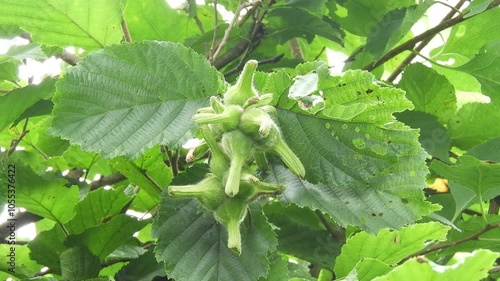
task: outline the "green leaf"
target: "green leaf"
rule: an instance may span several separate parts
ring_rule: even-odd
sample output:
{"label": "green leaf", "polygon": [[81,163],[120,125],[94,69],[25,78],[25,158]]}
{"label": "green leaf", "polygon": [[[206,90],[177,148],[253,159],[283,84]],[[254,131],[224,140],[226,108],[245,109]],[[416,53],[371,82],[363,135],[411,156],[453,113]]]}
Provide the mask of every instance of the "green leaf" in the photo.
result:
{"label": "green leaf", "polygon": [[3,96],[0,97],[0,112],[2,112],[2,119],[0,119],[0,131],[4,130],[9,125],[18,119],[18,117],[24,113],[28,109],[42,99],[47,99],[51,97],[55,90],[54,83],[55,85],[55,80],[51,79],[46,79],[38,85],[30,85],[23,88],[16,89]]}
{"label": "green leaf", "polygon": [[267,16],[269,33],[267,36],[275,39],[281,44],[282,44],[293,38],[300,37],[305,38],[310,43],[313,39],[315,35],[321,36],[339,44],[339,45],[343,45],[343,41],[344,33],[337,24],[327,17],[322,18],[304,9],[293,7],[280,7],[271,10]]}
{"label": "green leaf", "polygon": [[35,260],[30,259],[30,251],[27,245],[0,244],[0,250],[2,254],[0,256],[0,271],[4,272],[9,273],[13,276],[20,278],[30,278],[40,270],[43,267],[34,261]]}
{"label": "green leaf", "polygon": [[50,115],[52,111],[54,104],[49,100],[42,99],[40,100],[39,100],[34,104],[25,110],[13,123],[14,127],[15,126],[24,119],[27,118],[41,116],[46,115]]}
{"label": "green leaf", "polygon": [[148,281],[152,280],[157,276],[165,276],[164,263],[156,261],[154,254],[152,250],[150,250],[142,255],[138,258],[133,260],[118,271],[114,277],[116,281],[128,281],[132,280],[137,281]]}
{"label": "green leaf", "polygon": [[[472,239],[444,249],[437,253],[439,257],[442,257],[452,255],[458,252],[470,252],[480,248],[484,249],[488,249],[496,252],[500,252],[500,228],[496,227],[482,234],[476,239]],[[483,231],[487,225],[485,218],[475,216],[465,220],[461,220],[457,223],[457,227],[463,231],[451,230],[448,239],[449,242],[459,241]],[[486,218],[489,224],[500,224],[500,216],[496,215],[487,215]]]}
{"label": "green leaf", "polygon": [[500,136],[500,126],[492,126],[492,122],[496,122],[493,120],[500,120],[500,107],[493,103],[488,104],[474,102],[476,103],[468,103],[462,106],[456,114],[452,118],[448,124],[448,131],[452,140],[452,145],[453,145],[465,150],[482,143],[490,139]]}
{"label": "green leaf", "polygon": [[471,156],[462,156],[458,158],[458,162],[456,165],[450,166],[437,161],[433,161],[430,167],[433,170],[438,174],[448,179],[448,180],[456,182],[473,191],[478,196],[480,201],[488,200],[500,194],[500,163],[496,163],[494,164],[479,160]]}
{"label": "green leaf", "polygon": [[69,221],[74,215],[74,205],[79,201],[79,192],[76,187],[68,188],[63,185],[67,182],[62,179],[45,178],[38,175],[28,168],[20,165],[16,165],[16,175],[17,203],[19,207],[25,208],[30,212],[52,220],[59,224],[63,224]]}
{"label": "green leaf", "polygon": [[481,84],[482,93],[491,97],[496,100],[500,99],[500,95],[498,93],[498,89],[500,86],[500,77],[497,75],[500,70],[500,40],[499,40],[489,42],[480,49],[478,54],[475,55],[470,61],[463,65],[456,68],[457,70],[468,73],[476,78]]}
{"label": "green leaf", "polygon": [[30,258],[37,262],[50,268],[54,273],[59,274],[61,273],[60,260],[60,255],[65,249],[64,245],[64,241],[66,237],[60,225],[56,225],[49,230],[40,232],[37,235],[34,240],[30,241],[28,244],[30,251]]}
{"label": "green leaf", "polygon": [[150,197],[154,198],[158,198],[161,193],[161,188],[153,179],[143,172],[143,170],[139,167],[132,161],[129,160],[124,157],[117,157],[111,161],[114,168],[115,168],[128,178],[132,183],[138,186],[147,193]]}
{"label": "green leaf", "polygon": [[[414,110],[424,112],[438,117],[441,123],[445,123],[449,121],[452,116],[456,113],[457,109],[455,91],[453,86],[444,75],[439,75],[436,71],[421,64],[412,64],[406,67],[398,87],[406,91],[406,96],[413,104],[415,108]],[[421,82],[425,80],[425,84]]]}
{"label": "green leaf", "polygon": [[346,277],[351,270],[355,268],[358,261],[368,258],[373,258],[390,265],[396,264],[406,257],[426,247],[428,241],[432,240],[445,241],[449,227],[443,225],[435,222],[429,223],[417,224],[406,227],[399,231],[394,231],[387,229],[382,230],[375,236],[365,232],[361,232],[350,238],[342,249],[342,253],[337,258],[335,266],[335,273],[337,278]]}
{"label": "green leaf", "polygon": [[49,0],[44,1],[16,0],[1,0],[0,23],[18,25],[24,30],[30,33],[34,42],[42,44],[53,45],[62,47],[75,46],[88,50],[93,50],[114,44],[119,43],[122,38],[121,23],[121,1],[117,0],[90,1],[82,0],[69,1]]}
{"label": "green leaf", "polygon": [[206,105],[208,96],[222,92],[223,78],[204,58],[183,46],[174,43],[145,41],[137,43],[110,47],[90,54],[76,67],[69,70],[67,74],[57,85],[58,93],[54,99],[55,107],[53,112],[55,116],[51,132],[82,146],[84,150],[97,152],[108,158],[120,155],[137,156],[146,149],[157,144],[162,144],[174,147],[191,137],[195,126],[191,119],[197,109]]}
{"label": "green leaf", "polygon": [[100,262],[99,258],[92,254],[87,248],[83,247],[73,247],[68,249],[61,253],[60,257],[61,263],[61,269],[64,280],[73,281],[85,280],[97,277],[101,268]]}
{"label": "green leaf", "polygon": [[284,185],[287,189],[278,198],[285,203],[294,203],[301,207],[307,207],[315,210],[317,209],[330,216],[339,224],[345,227],[349,225],[353,225],[358,226],[367,231],[375,233],[380,229],[385,227],[400,228],[417,220],[423,216],[437,210],[437,206],[424,201],[422,193],[403,198],[389,191],[378,190],[374,188],[364,188],[360,187],[352,188],[348,188],[340,186],[333,186],[322,184],[312,184],[298,178],[282,166],[273,166],[271,175],[266,178],[267,181],[279,183]]}
{"label": "green leaf", "polygon": [[374,278],[385,274],[391,271],[392,267],[390,265],[383,262],[377,259],[371,258],[364,258],[356,264],[355,270],[354,268],[347,276],[346,279],[350,280],[369,281],[373,280]]}
{"label": "green leaf", "polygon": [[16,60],[20,61],[24,59],[28,59],[39,60],[47,59],[47,56],[43,52],[39,44],[32,43],[25,45],[14,45],[10,47],[6,54],[0,55],[0,63],[8,62],[9,61]]}
{"label": "green leaf", "polygon": [[18,36],[22,33],[22,30],[18,27],[20,26],[12,25],[0,24],[0,38],[7,39],[12,39]]}
{"label": "green leaf", "polygon": [[419,142],[428,154],[445,162],[449,162],[450,140],[447,130],[444,126],[439,123],[437,117],[432,115],[417,111],[406,111],[401,113],[397,113],[396,116],[398,120],[415,129],[420,129]]}
{"label": "green leaf", "polygon": [[19,80],[18,73],[18,67],[19,67],[17,62],[8,62],[0,64],[0,81],[4,80],[9,81],[17,81]]}
{"label": "green leaf", "polygon": [[466,9],[464,12],[466,13],[464,17],[464,18],[468,18],[476,15],[481,13],[485,11],[492,2],[494,2],[494,0],[475,0],[470,3],[470,4]]}
{"label": "green leaf", "polygon": [[488,277],[488,272],[494,265],[495,260],[500,254],[483,249],[479,249],[471,253],[465,253],[455,257],[455,262],[444,266],[435,263],[424,258],[412,258],[386,275],[373,279],[374,281],[405,280],[411,281],[430,280],[443,280],[468,281],[483,280]]}
{"label": "green leaf", "polygon": [[333,239],[320,222],[316,213],[306,208],[300,208],[294,205],[286,206],[279,203],[274,203],[265,206],[264,211],[270,222],[277,227],[276,233],[279,241],[278,250],[283,253],[293,256],[317,265],[323,268],[333,269],[335,258],[340,253],[341,243]]}
{"label": "green leaf", "polygon": [[76,235],[70,235],[65,243],[66,246],[85,246],[90,250],[92,254],[102,259],[103,259],[132,237],[133,234],[143,228],[148,222],[147,220],[139,221],[134,218],[124,215],[118,215],[110,220],[109,222],[95,226],[87,229],[81,233]]}
{"label": "green leaf", "polygon": [[268,252],[272,252],[276,249],[277,241],[271,227],[258,208],[251,208],[251,226],[247,226],[246,221],[241,224],[242,242],[242,254],[239,256],[227,248],[227,230],[214,220],[213,216],[199,212],[199,206],[195,200],[170,199],[165,191],[164,193],[158,216],[153,225],[153,235],[159,239],[155,251],[157,259],[164,262],[168,276],[178,281],[192,280],[225,281],[239,280],[244,281],[253,281],[266,276],[269,270]]}
{"label": "green leaf", "polygon": [[383,17],[372,29],[369,35],[368,35],[365,48],[372,56],[374,60],[377,60],[384,54],[394,47],[398,42],[404,38],[406,34],[410,31],[412,26],[423,16],[426,11],[435,1],[430,0],[425,0],[417,5],[393,10],[386,13]]}
{"label": "green leaf", "polygon": [[182,43],[188,36],[199,32],[193,20],[189,18],[187,14],[174,9],[170,8],[166,1],[160,0],[149,1],[131,0],[127,0],[124,13],[131,36],[134,41],[149,40],[156,40],[176,42]]}
{"label": "green leaf", "polygon": [[471,58],[477,53],[479,49],[494,38],[500,38],[500,22],[496,20],[500,17],[500,8],[496,7],[460,23],[453,26],[449,37],[443,47],[439,47],[431,51],[432,56],[440,55],[432,58],[439,59],[440,56],[445,56],[451,54],[455,54],[462,57]]}
{"label": "green leaf", "polygon": [[108,220],[122,211],[122,210],[133,198],[124,193],[123,189],[111,190],[106,190],[102,188],[91,192],[75,206],[76,213],[72,220],[64,225],[69,234],[77,234],[82,232],[86,229],[96,226]]}
{"label": "green leaf", "polygon": [[270,264],[271,264],[269,273],[268,274],[267,278],[262,277],[257,280],[262,281],[288,281],[289,279],[288,269],[287,265],[288,263],[279,253],[275,252],[271,257],[270,260]]}
{"label": "green leaf", "polygon": [[498,138],[490,139],[490,140],[482,144],[473,147],[466,152],[466,155],[469,155],[483,161],[488,161],[500,162],[500,137]]}
{"label": "green leaf", "polygon": [[[339,2],[346,10],[346,14],[333,19],[338,21],[344,29],[354,34],[362,36],[369,36],[367,35],[375,36],[372,30],[388,11],[400,8],[414,6],[416,1],[412,0],[393,0],[383,1],[361,0],[346,0]],[[379,30],[379,37],[381,32],[385,32],[385,30]]]}

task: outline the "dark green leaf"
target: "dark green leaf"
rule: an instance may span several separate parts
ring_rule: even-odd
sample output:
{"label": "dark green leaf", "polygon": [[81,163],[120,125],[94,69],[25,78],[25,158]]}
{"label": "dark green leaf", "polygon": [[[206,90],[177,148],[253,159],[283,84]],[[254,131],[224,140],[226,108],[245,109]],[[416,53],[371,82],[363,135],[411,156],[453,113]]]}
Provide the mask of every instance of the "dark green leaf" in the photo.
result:
{"label": "dark green leaf", "polygon": [[285,203],[294,203],[302,207],[307,207],[315,210],[317,209],[333,218],[336,222],[342,226],[354,225],[373,233],[384,227],[399,228],[405,225],[413,222],[425,215],[437,210],[439,207],[424,201],[422,193],[402,198],[395,194],[389,191],[379,190],[375,188],[364,188],[360,187],[352,188],[348,188],[344,186],[331,186],[323,184],[313,184],[299,179],[288,170],[281,166],[274,166],[272,170],[273,172],[266,180],[283,184],[286,188],[285,192],[278,198]]}
{"label": "dark green leaf", "polygon": [[124,215],[118,215],[110,220],[109,222],[88,228],[80,234],[68,236],[65,246],[83,246],[88,248],[92,254],[102,259],[106,257],[120,246],[130,239],[133,234],[143,228],[149,221],[139,221],[134,218]]}
{"label": "dark green leaf", "polygon": [[270,270],[268,274],[267,278],[262,277],[257,280],[261,281],[287,281],[289,280],[288,267],[287,268],[288,261],[283,258],[279,253],[276,252],[271,256],[270,261]]}
{"label": "dark green leaf", "polygon": [[31,85],[18,89],[12,91],[5,95],[0,97],[0,112],[2,112],[2,118],[0,122],[0,131],[4,130],[10,124],[16,121],[27,110],[41,100],[50,98],[53,94],[55,90],[54,83],[56,82],[52,79],[45,79],[40,85]]}
{"label": "dark green leaf", "polygon": [[43,99],[39,100],[34,104],[25,110],[13,123],[14,127],[15,126],[25,118],[41,116],[45,115],[49,115],[52,111],[54,104],[49,100],[48,100]]}
{"label": "dark green leaf", "polygon": [[164,262],[168,276],[178,281],[195,280],[218,281],[230,281],[234,280],[253,281],[268,274],[269,269],[268,252],[273,252],[276,248],[277,241],[271,227],[259,209],[254,207],[251,212],[251,228],[244,221],[241,226],[242,240],[242,254],[239,256],[227,248],[227,230],[216,221],[211,214],[200,213],[198,203],[194,200],[186,200],[172,199],[164,192],[159,214],[153,225],[153,235],[159,239],[155,251],[157,259]]}
{"label": "dark green leaf", "polygon": [[156,261],[152,250],[145,253],[138,258],[133,260],[125,266],[114,276],[116,281],[148,281],[152,280],[156,276],[165,276],[164,263]]}
{"label": "dark green leaf", "polygon": [[393,10],[386,13],[383,17],[372,29],[367,39],[365,48],[372,55],[374,60],[377,60],[384,54],[394,47],[398,42],[404,38],[406,34],[410,31],[413,25],[423,16],[426,11],[435,1],[429,0],[425,0],[417,5]]}
{"label": "dark green leaf", "polygon": [[191,137],[194,125],[191,119],[196,110],[207,104],[207,97],[222,91],[223,77],[203,57],[181,45],[165,42],[155,42],[149,41],[117,46],[113,46],[89,55],[76,67],[69,70],[67,75],[57,84],[58,93],[54,100],[55,105],[53,126],[51,132],[82,146],[84,150],[99,152],[106,157],[112,157],[120,155],[137,156],[146,149],[158,144],[163,144],[174,147]]}
{"label": "dark green leaf", "polygon": [[90,279],[98,276],[101,267],[99,258],[93,255],[87,248],[83,247],[73,247],[68,249],[61,253],[60,257],[61,263],[61,267],[62,275],[65,280],[72,281],[77,281]]}
{"label": "dark green leaf", "polygon": [[432,156],[440,159],[445,162],[449,162],[450,139],[446,128],[438,122],[437,117],[426,113],[415,111],[406,111],[401,113],[397,113],[396,116],[398,120],[415,129],[420,129],[419,142],[426,151],[426,152]]}
{"label": "dark green leaf", "polygon": [[411,64],[405,68],[405,70],[398,87],[406,91],[406,96],[413,104],[415,108],[414,110],[424,112],[438,117],[440,122],[445,124],[456,113],[457,109],[455,91],[453,85],[449,82],[445,76],[439,75],[436,71],[421,64]]}
{"label": "dark green leaf", "polygon": [[467,151],[466,155],[469,155],[483,161],[489,161],[500,162],[500,138],[494,138],[482,144],[473,147]]}
{"label": "dark green leaf", "polygon": [[52,229],[45,231],[39,232],[35,238],[35,239],[29,242],[28,246],[31,252],[30,254],[30,258],[39,263],[48,267],[55,273],[59,275],[61,271],[60,262],[60,255],[65,249],[64,245],[64,241],[66,237],[60,225],[55,225]]}
{"label": "dark green leaf", "polygon": [[304,9],[291,7],[280,7],[270,11],[268,17],[269,34],[267,36],[274,38],[281,44],[282,44],[295,37],[301,37],[307,39],[308,43],[312,41],[315,35],[321,36],[338,43],[338,44],[343,45],[343,40],[344,34],[340,27],[330,19],[326,17],[322,18]]}

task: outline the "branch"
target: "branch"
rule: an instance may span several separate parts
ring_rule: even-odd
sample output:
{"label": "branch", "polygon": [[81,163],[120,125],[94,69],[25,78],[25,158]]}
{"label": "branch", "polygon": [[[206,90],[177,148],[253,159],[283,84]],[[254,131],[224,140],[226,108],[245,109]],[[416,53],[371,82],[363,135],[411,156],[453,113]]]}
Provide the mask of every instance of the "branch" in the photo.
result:
{"label": "branch", "polygon": [[500,206],[500,196],[496,196],[496,197],[490,200],[489,211],[488,209],[488,214],[498,215],[499,214]]}
{"label": "branch", "polygon": [[212,62],[213,62],[213,55],[215,51],[216,39],[219,25],[218,22],[218,13],[217,9],[218,1],[216,0],[213,1],[214,9],[214,29],[213,33],[212,42],[209,52],[209,61]]}
{"label": "branch", "polygon": [[57,57],[61,59],[67,63],[73,66],[74,66],[80,61],[80,57],[65,50],[64,49],[61,53],[56,56]]}
{"label": "branch", "polygon": [[229,39],[230,33],[235,24],[238,19],[240,13],[243,8],[244,5],[240,2],[228,27],[225,31],[224,35],[221,42],[220,43],[214,53],[211,57],[212,61],[216,59],[220,53],[227,43],[228,39]]}
{"label": "branch", "polygon": [[398,264],[402,264],[403,263],[409,259],[415,257],[425,255],[432,252],[442,249],[451,247],[470,241],[478,239],[481,235],[487,232],[496,228],[500,228],[500,223],[496,223],[498,224],[488,224],[480,231],[476,233],[458,240],[447,243],[439,244],[434,246],[427,249],[422,250],[407,257],[401,260]]}
{"label": "branch", "polygon": [[25,123],[23,127],[23,129],[19,137],[11,142],[11,145],[8,151],[7,152],[6,157],[10,157],[10,156],[16,149],[16,148],[21,141],[29,132],[29,130],[27,130],[27,126],[28,124],[29,118],[26,118]]}
{"label": "branch", "polygon": [[[417,55],[418,54],[412,53],[404,60],[387,79],[387,81],[392,82],[396,79],[403,70],[408,65],[414,60]],[[464,5],[467,0],[460,0],[454,8],[444,17],[440,23],[441,24],[449,20],[456,14],[456,10],[458,10]],[[434,37],[430,37],[420,42],[420,44],[414,49],[417,53],[421,51],[430,43],[433,38]]]}
{"label": "branch", "polygon": [[121,26],[123,32],[124,38],[123,36],[124,42],[128,43],[132,42],[132,39],[130,35],[128,27],[125,21],[123,20],[122,19]]}
{"label": "branch", "polygon": [[107,176],[102,176],[97,180],[91,182],[89,186],[91,191],[95,190],[101,187],[108,185],[112,185],[116,183],[120,182],[126,179],[126,178],[123,174],[119,173],[115,173]]}
{"label": "branch", "polygon": [[[16,219],[15,223],[16,225],[16,229],[19,229],[24,226],[38,221],[44,218],[42,217],[37,215],[29,212],[16,212],[16,216],[11,219]],[[3,244],[5,240],[5,238],[9,236],[10,234],[10,229],[8,228],[9,224],[13,222],[13,221],[5,221],[4,223],[0,224],[0,238]]]}
{"label": "branch", "polygon": [[[371,71],[403,52],[414,48],[416,44],[422,41],[433,37],[440,32],[446,29],[464,21],[472,18],[478,15],[476,15],[466,18],[461,15],[444,22],[439,24],[433,28],[432,28],[413,38],[401,44],[388,52],[377,61],[371,63],[363,68],[364,70]],[[500,5],[500,0],[496,0],[491,3],[485,11],[489,10],[499,5]]]}

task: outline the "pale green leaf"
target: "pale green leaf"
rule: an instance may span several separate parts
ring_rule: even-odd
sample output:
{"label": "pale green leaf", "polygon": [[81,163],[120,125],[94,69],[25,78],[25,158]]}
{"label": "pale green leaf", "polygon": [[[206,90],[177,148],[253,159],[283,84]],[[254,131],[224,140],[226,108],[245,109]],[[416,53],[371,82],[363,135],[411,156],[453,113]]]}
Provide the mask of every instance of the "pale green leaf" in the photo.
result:
{"label": "pale green leaf", "polygon": [[411,29],[414,24],[423,16],[426,11],[435,1],[429,0],[425,0],[417,5],[393,10],[386,13],[383,17],[372,29],[369,35],[368,35],[365,48],[372,56],[376,61],[384,54],[394,47]]}
{"label": "pale green leaf", "polygon": [[[138,186],[147,193],[150,197],[155,199],[159,198],[162,188],[154,180],[146,174],[144,174],[143,170],[139,167],[132,161],[127,159],[124,157],[118,157],[111,160],[113,167],[122,173],[126,177],[134,184]],[[160,200],[155,200],[157,204]]]}
{"label": "pale green leaf", "polygon": [[485,11],[492,2],[494,2],[494,0],[473,0],[475,1],[471,1],[471,2],[464,12],[466,13],[464,17],[465,18],[471,17],[476,15]]}
{"label": "pale green leaf", "polygon": [[432,240],[445,241],[449,227],[443,225],[435,222],[430,223],[416,224],[406,227],[399,231],[395,231],[387,229],[383,229],[375,236],[365,232],[361,232],[348,239],[347,243],[343,246],[341,254],[337,257],[335,267],[335,273],[337,278],[347,276],[360,260],[367,258],[373,258],[390,265],[396,264],[408,256],[427,247],[427,242]]}
{"label": "pale green leaf", "polygon": [[479,50],[479,53],[474,56],[470,61],[463,65],[456,68],[458,70],[469,74],[475,77],[481,84],[482,93],[491,97],[494,99],[500,99],[500,95],[497,90],[500,86],[500,40],[499,40],[489,42]]}
{"label": "pale green leaf", "polygon": [[373,280],[374,278],[385,274],[389,272],[393,268],[389,265],[377,259],[371,258],[364,258],[357,263],[355,268],[346,276],[346,280],[350,280],[369,281]]}
{"label": "pale green leaf", "polygon": [[86,229],[96,226],[110,219],[121,212],[122,210],[133,198],[125,194],[123,189],[111,190],[106,190],[102,188],[91,192],[75,206],[76,213],[72,220],[65,224],[65,227],[69,234],[77,234],[82,232]]}
{"label": "pale green leaf", "polygon": [[82,233],[75,235],[70,235],[64,245],[77,246],[85,246],[90,250],[92,254],[102,259],[106,257],[120,246],[130,239],[133,234],[143,228],[148,222],[147,220],[139,221],[134,218],[124,215],[119,215],[109,220],[111,221],[86,229]]}
{"label": "pale green leaf", "polygon": [[473,191],[481,201],[490,199],[500,194],[500,163],[491,163],[479,160],[471,156],[460,156],[456,165],[450,166],[438,161],[433,161],[430,167],[438,174],[448,179],[448,180],[456,182]]}
{"label": "pale green leaf", "polygon": [[331,186],[323,184],[312,184],[298,178],[282,166],[273,166],[271,175],[266,178],[267,181],[281,183],[287,188],[278,198],[285,203],[292,203],[315,210],[317,209],[330,216],[340,225],[345,227],[350,225],[354,225],[372,233],[376,233],[379,229],[387,227],[396,228],[400,228],[419,219],[424,215],[428,214],[438,209],[437,206],[424,201],[422,193],[402,198],[395,191],[393,192],[364,187],[349,188],[342,186]]}
{"label": "pale green leaf", "polygon": [[157,259],[164,262],[168,276],[178,281],[196,280],[217,281],[256,281],[259,277],[266,276],[269,270],[268,252],[273,252],[276,248],[277,241],[271,227],[259,209],[254,207],[251,212],[251,226],[245,222],[241,223],[242,243],[242,252],[239,256],[227,248],[227,231],[223,226],[216,222],[212,215],[199,212],[198,203],[194,200],[171,199],[164,191],[159,214],[153,225],[153,235],[159,239],[155,251]]}
{"label": "pale green leaf", "polygon": [[61,264],[61,270],[64,280],[72,281],[87,280],[98,276],[101,267],[99,258],[92,254],[87,248],[83,247],[71,247],[62,252],[60,256]]}
{"label": "pale green leaf", "polygon": [[30,259],[30,250],[27,245],[19,245],[9,244],[5,243],[0,245],[0,250],[2,254],[0,256],[0,272],[4,272],[9,273],[13,276],[20,278],[30,278],[40,270],[43,267],[37,263],[32,259]]}
{"label": "pale green leaf", "polygon": [[31,169],[16,164],[16,196],[18,207],[22,207],[33,213],[52,220],[60,224],[68,222],[74,215],[74,205],[79,201],[79,193],[78,188],[74,187],[70,188],[65,187],[66,180],[62,179],[57,179],[51,178],[47,174],[45,178],[36,174]]}
{"label": "pale green leaf", "polygon": [[10,47],[8,51],[4,54],[0,55],[0,64],[6,62],[14,60],[20,60],[27,59],[40,60],[48,58],[43,52],[39,44],[32,43],[25,45],[14,45]]}
{"label": "pale green leaf", "polygon": [[51,79],[45,79],[40,85],[30,85],[23,88],[16,89],[3,96],[0,97],[0,112],[2,112],[2,117],[0,120],[0,131],[4,130],[8,126],[15,121],[24,112],[38,101],[49,98],[52,96],[55,90],[54,83],[55,85],[55,80]]}
{"label": "pale green leaf", "polygon": [[445,162],[449,162],[450,138],[446,128],[438,122],[437,117],[429,114],[417,111],[406,111],[404,112],[395,114],[398,120],[415,129],[420,129],[419,141],[428,154]]}
{"label": "pale green leaf", "polygon": [[448,123],[448,131],[453,145],[465,150],[477,145],[485,142],[490,139],[495,138],[500,136],[500,126],[494,126],[492,122],[496,120],[500,120],[500,107],[493,103],[488,104],[475,102],[463,105]]}
{"label": "pale green leaf", "polygon": [[63,79],[57,84],[58,94],[54,99],[55,107],[53,112],[55,116],[51,132],[82,146],[84,150],[97,152],[108,158],[121,155],[137,156],[146,149],[158,144],[162,144],[174,147],[190,138],[195,127],[191,119],[197,109],[207,104],[207,97],[218,93],[222,90],[223,78],[202,56],[179,44],[164,42],[143,41],[138,43],[114,46],[92,53],[80,62],[78,66],[69,70]]}
{"label": "pale green leaf", "polygon": [[147,40],[158,40],[182,43],[188,35],[198,33],[198,28],[193,20],[185,13],[174,9],[169,6],[165,0],[152,0],[148,1],[134,0],[127,0],[124,13],[130,33],[134,41]]}
{"label": "pale green leaf", "polygon": [[25,0],[1,0],[0,23],[5,24],[13,24],[18,25],[24,30],[30,33],[34,42],[42,44],[53,45],[62,47],[75,46],[88,50],[93,50],[121,42],[122,37],[121,22],[121,0],[74,0],[70,1],[52,0],[37,1]]}
{"label": "pale green leaf", "polygon": [[455,91],[453,85],[449,82],[445,76],[439,74],[432,69],[427,67],[422,64],[412,64],[406,67],[398,87],[406,91],[406,96],[414,105],[414,110],[424,112],[438,117],[441,123],[445,123],[454,115],[457,110]]}
{"label": "pale green leaf", "polygon": [[375,281],[384,281],[401,280],[410,281],[433,280],[473,281],[483,280],[488,276],[488,272],[494,265],[495,260],[500,254],[483,249],[479,249],[471,253],[457,255],[453,263],[445,265],[440,265],[428,260],[424,258],[412,258],[386,275],[373,279]]}
{"label": "pale green leaf", "polygon": [[500,17],[500,8],[496,7],[453,26],[449,37],[443,47],[439,47],[431,51],[431,55],[438,59],[441,55],[445,56],[451,54],[457,54],[463,57],[472,58],[477,53],[479,49],[494,38],[500,38],[500,21],[496,20]]}

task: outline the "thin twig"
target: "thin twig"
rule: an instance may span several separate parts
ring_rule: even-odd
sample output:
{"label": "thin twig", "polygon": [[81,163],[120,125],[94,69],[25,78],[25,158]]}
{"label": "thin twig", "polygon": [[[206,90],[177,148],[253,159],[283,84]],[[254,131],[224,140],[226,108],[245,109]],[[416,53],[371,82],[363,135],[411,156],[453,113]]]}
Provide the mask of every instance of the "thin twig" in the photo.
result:
{"label": "thin twig", "polygon": [[128,27],[124,19],[123,21],[122,19],[121,26],[123,33],[124,37],[123,38],[125,43],[131,43],[132,41],[131,35],[130,35]]}
{"label": "thin twig", "polygon": [[400,265],[409,259],[415,257],[425,255],[432,252],[443,249],[451,247],[470,241],[477,239],[483,234],[489,231],[500,227],[500,223],[496,223],[498,224],[487,224],[483,229],[478,232],[458,240],[447,243],[439,244],[431,247],[427,249],[422,250],[418,252],[406,257],[399,262]]}
{"label": "thin twig", "polygon": [[496,196],[496,197],[490,200],[490,206],[489,204],[488,214],[498,215],[500,210],[500,196]]}
{"label": "thin twig", "polygon": [[[405,59],[403,61],[386,80],[390,82],[393,82],[405,68],[408,65],[415,59],[417,55],[414,53],[412,53]],[[451,11],[441,20],[440,24],[445,22],[449,20],[456,14],[455,10],[459,10],[465,3],[468,0],[460,0],[454,8],[456,8],[455,9]],[[414,50],[418,52],[422,51],[431,41],[434,37],[430,37],[420,42],[418,46],[416,46]]]}
{"label": "thin twig", "polygon": [[463,16],[465,15],[459,10],[459,8],[453,6],[447,3],[440,1],[436,1],[432,4],[440,4],[449,8],[455,12],[453,13],[457,13]]}
{"label": "thin twig", "polygon": [[214,9],[214,28],[212,40],[212,44],[210,48],[209,55],[209,61],[212,62],[214,61],[213,55],[215,51],[215,48],[218,30],[219,25],[218,22],[218,9],[217,11],[218,1],[216,0],[213,1]]}
{"label": "thin twig", "polygon": [[202,35],[203,33],[204,35],[205,31],[203,25],[201,21],[197,15],[196,14],[193,18],[195,21]]}
{"label": "thin twig", "polygon": [[[258,61],[258,65],[262,65],[272,63],[276,63],[284,57],[284,54],[282,54],[266,59],[260,60]],[[225,72],[224,71],[224,76],[229,76],[242,70],[242,66],[238,65],[238,66],[232,69]]]}
{"label": "thin twig", "polygon": [[64,50],[59,54],[56,56],[61,59],[65,62],[73,66],[74,66],[80,61],[80,57],[65,50]]}
{"label": "thin twig", "polygon": [[318,55],[315,56],[314,60],[318,60],[321,55],[325,52],[326,48],[326,46],[323,46],[321,50],[318,54]]}
{"label": "thin twig", "polygon": [[212,60],[216,59],[220,53],[227,43],[228,40],[233,27],[234,27],[236,22],[238,19],[240,13],[244,6],[241,2],[240,2],[229,25],[227,29],[226,29],[223,37],[220,43],[214,53],[212,57]]}
{"label": "thin twig", "polygon": [[107,176],[102,176],[97,180],[92,181],[89,185],[91,191],[95,190],[101,187],[108,185],[112,185],[127,179],[123,174],[119,173],[114,173]]}
{"label": "thin twig", "polygon": [[289,48],[291,52],[292,58],[297,59],[303,60],[304,59],[303,54],[301,49],[297,38],[293,38],[288,41],[289,45]]}
{"label": "thin twig", "polygon": [[[422,41],[433,37],[440,32],[455,25],[464,21],[472,18],[478,15],[476,15],[466,18],[460,15],[440,24],[405,42],[394,48],[388,52],[384,55],[378,61],[370,63],[363,68],[364,70],[371,71],[376,68],[403,52],[414,48],[416,44]],[[486,10],[489,10],[499,5],[500,5],[500,0],[496,0],[490,4]]]}
{"label": "thin twig", "polygon": [[16,149],[18,145],[21,141],[26,135],[30,131],[27,129],[28,121],[29,123],[29,118],[26,118],[25,121],[22,131],[19,137],[11,142],[11,146],[10,147],[6,154],[6,157],[10,157],[11,155]]}
{"label": "thin twig", "polygon": [[262,1],[261,0],[258,0],[254,1],[250,8],[250,9],[247,10],[246,14],[242,16],[242,18],[238,21],[237,26],[240,27],[254,14],[257,9],[262,3]]}

